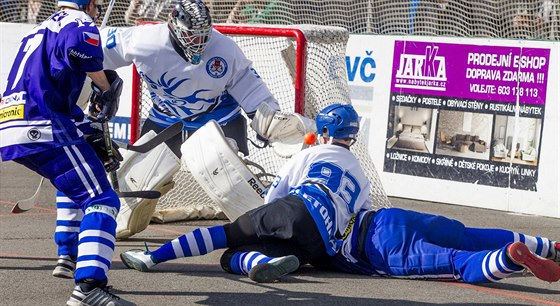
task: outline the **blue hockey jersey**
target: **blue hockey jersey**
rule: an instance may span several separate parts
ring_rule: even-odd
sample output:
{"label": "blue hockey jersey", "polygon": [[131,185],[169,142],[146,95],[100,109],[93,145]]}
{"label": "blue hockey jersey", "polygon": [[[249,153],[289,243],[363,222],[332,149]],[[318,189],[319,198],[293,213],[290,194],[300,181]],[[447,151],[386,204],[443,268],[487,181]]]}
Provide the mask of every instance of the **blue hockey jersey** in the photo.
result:
{"label": "blue hockey jersey", "polygon": [[23,38],[10,71],[0,106],[0,153],[4,161],[36,153],[56,147],[78,143],[84,141],[81,133],[76,127],[76,123],[84,120],[84,112],[76,105],[87,73],[103,70],[103,55],[99,32],[91,17],[82,11],[74,10],[63,10],[56,13],[35,28]]}

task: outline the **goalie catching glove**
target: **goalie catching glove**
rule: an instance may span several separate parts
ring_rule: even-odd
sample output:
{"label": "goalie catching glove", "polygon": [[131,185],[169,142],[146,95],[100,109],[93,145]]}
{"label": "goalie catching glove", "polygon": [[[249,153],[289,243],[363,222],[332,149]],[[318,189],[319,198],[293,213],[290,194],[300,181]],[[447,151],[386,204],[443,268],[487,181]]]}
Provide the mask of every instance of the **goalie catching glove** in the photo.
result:
{"label": "goalie catching glove", "polygon": [[106,121],[111,119],[115,116],[118,109],[120,97],[121,93],[122,93],[123,81],[114,70],[104,70],[107,79],[110,84],[110,88],[108,90],[104,91],[92,82],[91,84],[92,92],[90,96],[89,115],[99,121]]}
{"label": "goalie catching glove", "polygon": [[266,103],[262,103],[257,110],[251,124],[252,129],[261,137],[269,141],[275,153],[281,157],[288,158],[307,147],[303,140],[306,133],[316,133],[316,128],[314,120],[302,116],[296,113],[292,113],[280,112],[273,109]]}

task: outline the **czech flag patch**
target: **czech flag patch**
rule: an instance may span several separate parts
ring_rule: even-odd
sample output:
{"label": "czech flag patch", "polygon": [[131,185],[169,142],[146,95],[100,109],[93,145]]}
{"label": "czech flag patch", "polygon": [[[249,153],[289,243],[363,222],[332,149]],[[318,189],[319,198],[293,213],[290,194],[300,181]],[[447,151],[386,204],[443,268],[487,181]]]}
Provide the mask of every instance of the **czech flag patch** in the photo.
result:
{"label": "czech flag patch", "polygon": [[99,46],[100,37],[99,34],[92,33],[88,32],[83,32],[83,38],[85,42],[94,46]]}

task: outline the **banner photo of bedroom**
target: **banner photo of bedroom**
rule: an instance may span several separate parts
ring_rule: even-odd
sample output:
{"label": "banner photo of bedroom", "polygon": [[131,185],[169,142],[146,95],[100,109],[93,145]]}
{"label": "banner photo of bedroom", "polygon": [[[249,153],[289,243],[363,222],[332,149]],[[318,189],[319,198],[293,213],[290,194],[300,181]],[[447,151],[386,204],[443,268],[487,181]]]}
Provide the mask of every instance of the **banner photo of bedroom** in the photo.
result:
{"label": "banner photo of bedroom", "polygon": [[384,168],[386,172],[449,180],[460,182],[535,191],[538,179],[539,155],[545,106],[546,88],[550,53],[549,49],[422,42],[395,41]]}

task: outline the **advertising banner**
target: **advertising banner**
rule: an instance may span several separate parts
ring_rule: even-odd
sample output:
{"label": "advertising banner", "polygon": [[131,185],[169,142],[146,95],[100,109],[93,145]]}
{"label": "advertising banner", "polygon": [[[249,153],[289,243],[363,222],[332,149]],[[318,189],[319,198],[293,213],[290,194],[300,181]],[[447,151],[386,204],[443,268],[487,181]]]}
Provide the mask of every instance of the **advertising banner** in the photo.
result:
{"label": "advertising banner", "polygon": [[549,49],[424,42],[395,41],[389,102],[387,138],[383,170],[387,172],[493,186],[535,191],[538,179],[539,155],[545,107],[550,53]]}

